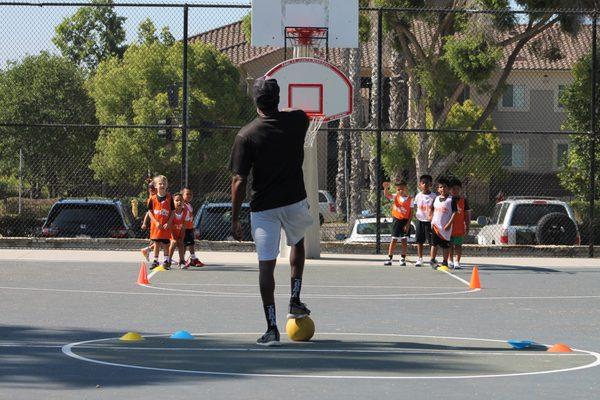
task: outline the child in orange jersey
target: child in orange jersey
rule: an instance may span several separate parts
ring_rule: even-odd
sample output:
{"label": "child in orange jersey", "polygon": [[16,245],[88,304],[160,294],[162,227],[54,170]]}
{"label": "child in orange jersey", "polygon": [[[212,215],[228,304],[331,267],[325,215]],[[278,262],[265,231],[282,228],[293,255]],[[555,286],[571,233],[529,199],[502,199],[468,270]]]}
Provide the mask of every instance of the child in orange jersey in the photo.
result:
{"label": "child in orange jersey", "polygon": [[165,176],[159,175],[154,178],[154,184],[158,193],[152,196],[148,204],[148,210],[151,221],[150,238],[154,245],[153,253],[154,259],[150,269],[156,268],[159,264],[158,259],[160,251],[162,248],[165,259],[163,263],[163,267],[168,270],[171,263],[169,255],[169,249],[171,234],[171,226],[174,215],[173,213],[174,207],[173,197],[167,192],[168,186],[168,181]]}
{"label": "child in orange jersey", "polygon": [[[152,196],[156,194],[156,189],[153,181],[150,177],[146,180],[148,195],[146,202],[146,207],[148,207],[150,201]],[[154,242],[150,241],[149,245],[141,249],[141,253],[147,262],[149,261],[149,254],[153,249],[153,243]],[[142,230],[147,230],[148,226],[151,221],[150,219],[149,212],[146,212],[143,219],[141,227]]]}
{"label": "child in orange jersey", "polygon": [[456,215],[452,227],[452,232],[450,244],[449,259],[450,267],[454,269],[461,269],[461,265],[462,245],[464,241],[464,238],[469,232],[471,216],[471,211],[467,199],[463,196],[461,196],[462,184],[459,179],[455,178],[450,181],[450,192],[453,199],[456,203],[457,207]]}
{"label": "child in orange jersey", "polygon": [[389,190],[389,181],[383,184],[385,197],[392,202],[392,214],[393,218],[392,233],[392,238],[389,246],[388,253],[389,259],[383,264],[387,266],[392,265],[392,261],[397,242],[400,238],[401,242],[401,254],[400,265],[405,267],[406,263],[407,241],[410,230],[413,204],[412,203],[412,198],[408,195],[407,184],[405,180],[396,180],[395,184],[396,188],[396,193],[393,197]]}
{"label": "child in orange jersey", "polygon": [[188,188],[184,188],[182,191],[183,199],[188,212],[186,219],[185,228],[184,241],[183,243],[186,248],[189,249],[190,254],[190,258],[185,267],[195,266],[196,267],[202,267],[205,265],[195,256],[195,248],[193,218],[193,208],[191,204],[192,199],[193,195],[192,190]]}
{"label": "child in orange jersey", "polygon": [[171,231],[171,242],[169,252],[170,260],[172,258],[177,247],[179,254],[179,265],[180,269],[186,269],[187,267],[184,259],[185,253],[184,245],[185,227],[186,219],[189,213],[187,208],[184,204],[183,195],[180,193],[175,193],[173,196],[174,207]]}

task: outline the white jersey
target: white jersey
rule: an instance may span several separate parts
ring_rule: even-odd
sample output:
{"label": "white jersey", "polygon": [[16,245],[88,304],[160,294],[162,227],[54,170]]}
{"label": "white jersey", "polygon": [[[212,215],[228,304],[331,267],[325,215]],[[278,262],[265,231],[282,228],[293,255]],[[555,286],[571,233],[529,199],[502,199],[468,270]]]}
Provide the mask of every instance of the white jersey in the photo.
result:
{"label": "white jersey", "polygon": [[429,217],[429,213],[435,199],[436,199],[436,195],[433,193],[425,194],[421,192],[416,195],[414,200],[414,204],[416,208],[416,218],[420,221],[426,222],[430,221]]}
{"label": "white jersey", "polygon": [[432,227],[435,232],[439,236],[445,240],[449,241],[451,239],[452,227],[450,226],[448,230],[443,228],[449,223],[453,213],[452,208],[452,198],[453,197],[449,196],[441,200],[441,196],[438,196],[433,203],[434,210],[432,220]]}
{"label": "white jersey", "polygon": [[193,212],[193,208],[191,204],[187,203],[185,203],[185,207],[186,207],[188,211],[184,221],[185,223],[185,228],[188,229],[192,229],[193,227],[193,219],[194,217]]}

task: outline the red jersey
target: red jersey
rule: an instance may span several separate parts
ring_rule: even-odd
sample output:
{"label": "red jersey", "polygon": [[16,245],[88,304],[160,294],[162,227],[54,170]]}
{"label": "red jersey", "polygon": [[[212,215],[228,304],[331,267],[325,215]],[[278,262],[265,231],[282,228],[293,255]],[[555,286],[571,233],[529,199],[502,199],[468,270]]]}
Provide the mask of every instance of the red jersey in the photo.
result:
{"label": "red jersey", "polygon": [[182,233],[184,233],[184,227],[186,223],[186,219],[188,215],[188,210],[185,206],[179,214],[175,209],[174,212],[174,217],[172,222],[171,233],[171,240],[178,240],[182,237]]}
{"label": "red jersey", "polygon": [[[172,199],[171,195],[167,193],[163,201],[159,201],[157,195],[153,195],[148,203],[152,206],[151,212],[160,225],[166,224],[169,220],[172,209],[171,207]],[[171,238],[171,233],[169,229],[160,229],[154,221],[151,225],[150,236],[150,240],[167,240]]]}

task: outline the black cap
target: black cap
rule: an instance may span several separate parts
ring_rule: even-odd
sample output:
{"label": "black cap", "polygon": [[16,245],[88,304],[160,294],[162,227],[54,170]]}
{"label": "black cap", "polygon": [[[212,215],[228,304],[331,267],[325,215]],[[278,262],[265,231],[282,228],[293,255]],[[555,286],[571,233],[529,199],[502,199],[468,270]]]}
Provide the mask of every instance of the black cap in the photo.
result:
{"label": "black cap", "polygon": [[253,96],[256,106],[261,110],[269,111],[277,109],[279,102],[280,87],[275,79],[266,79],[265,77],[261,77],[256,79],[253,86]]}

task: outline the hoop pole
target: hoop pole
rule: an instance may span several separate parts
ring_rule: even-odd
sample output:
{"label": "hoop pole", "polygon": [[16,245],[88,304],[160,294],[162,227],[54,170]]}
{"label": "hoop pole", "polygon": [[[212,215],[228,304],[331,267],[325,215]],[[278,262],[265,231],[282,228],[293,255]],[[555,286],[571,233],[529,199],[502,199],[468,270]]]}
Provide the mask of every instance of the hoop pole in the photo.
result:
{"label": "hoop pole", "polygon": [[381,254],[381,188],[382,184],[381,163],[382,141],[382,103],[381,99],[383,94],[382,75],[382,65],[383,41],[382,32],[383,28],[382,24],[383,18],[382,11],[378,9],[377,40],[378,38],[377,55],[377,64],[378,68],[377,73],[377,82],[378,96],[376,100],[378,113],[377,118],[376,149],[376,223],[376,254]]}

